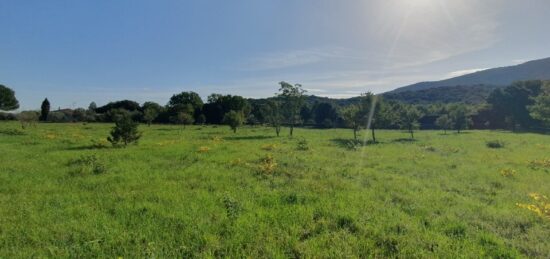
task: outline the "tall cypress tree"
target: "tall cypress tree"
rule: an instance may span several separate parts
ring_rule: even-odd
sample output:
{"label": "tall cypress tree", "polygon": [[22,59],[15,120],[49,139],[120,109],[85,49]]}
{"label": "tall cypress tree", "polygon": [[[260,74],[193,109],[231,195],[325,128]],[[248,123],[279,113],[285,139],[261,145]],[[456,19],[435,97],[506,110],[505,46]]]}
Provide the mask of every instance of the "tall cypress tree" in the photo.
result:
{"label": "tall cypress tree", "polygon": [[49,113],[50,111],[50,103],[47,98],[42,102],[41,109],[41,113],[40,120],[42,121],[46,121]]}

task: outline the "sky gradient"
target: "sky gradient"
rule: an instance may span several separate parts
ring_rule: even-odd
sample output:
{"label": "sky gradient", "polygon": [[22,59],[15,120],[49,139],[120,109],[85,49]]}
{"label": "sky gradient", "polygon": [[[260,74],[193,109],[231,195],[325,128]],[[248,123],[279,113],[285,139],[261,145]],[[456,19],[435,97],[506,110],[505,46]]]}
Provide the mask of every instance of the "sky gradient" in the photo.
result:
{"label": "sky gradient", "polygon": [[379,93],[416,82],[442,79],[486,68],[517,64],[529,60],[550,57],[550,35],[548,27],[549,0],[514,1],[510,0],[376,0],[372,1],[290,0],[240,0],[230,1],[192,0],[180,1],[108,0],[86,1],[62,0],[47,1],[35,0],[1,0],[0,5],[0,83],[14,89],[23,109],[38,109],[43,98],[48,97],[54,108],[87,107],[92,100],[100,106],[110,101],[129,99],[140,102],[153,101],[165,105],[171,95],[183,91],[195,91],[205,99],[211,93],[236,94],[248,97],[268,97],[277,92],[279,80],[300,83],[312,94],[339,98],[354,96],[367,91]]}

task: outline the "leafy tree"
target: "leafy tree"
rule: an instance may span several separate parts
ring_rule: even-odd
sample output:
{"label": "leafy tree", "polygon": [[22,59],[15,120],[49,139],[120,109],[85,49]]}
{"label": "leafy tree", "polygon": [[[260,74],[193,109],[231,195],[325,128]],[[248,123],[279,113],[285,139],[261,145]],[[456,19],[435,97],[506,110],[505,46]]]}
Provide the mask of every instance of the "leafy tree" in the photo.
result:
{"label": "leafy tree", "polygon": [[95,102],[91,102],[89,105],[87,110],[86,111],[86,116],[85,121],[89,122],[93,122],[96,121],[96,112],[97,106]]}
{"label": "leafy tree", "polygon": [[156,109],[151,107],[149,107],[144,110],[143,117],[146,122],[149,127],[158,116],[159,114],[159,110]]}
{"label": "leafy tree", "polygon": [[186,125],[190,125],[194,123],[194,118],[192,114],[188,112],[182,112],[184,111],[180,112],[175,116],[172,117],[172,120],[174,123],[183,125],[183,127],[184,129]]}
{"label": "leafy tree", "polygon": [[452,128],[453,124],[451,119],[450,119],[449,115],[445,114],[437,118],[435,124],[442,129],[443,129],[445,134],[448,129]]}
{"label": "leafy tree", "polygon": [[127,111],[140,111],[141,109],[140,105],[137,102],[129,100],[123,100],[121,101],[111,102],[106,105],[97,108],[94,110],[98,113],[107,113],[112,110],[115,109],[123,109]]}
{"label": "leafy tree", "polygon": [[37,112],[33,111],[23,111],[18,114],[17,117],[21,124],[22,129],[26,129],[27,127],[35,125],[39,118],[39,114]]}
{"label": "leafy tree", "polygon": [[203,105],[204,105],[202,100],[198,94],[194,92],[190,91],[188,92],[182,92],[178,94],[173,95],[170,99],[168,103],[168,110],[172,116],[178,116],[178,113],[185,112],[189,113],[191,109],[191,114],[195,121],[202,112]]}
{"label": "leafy tree", "polygon": [[203,112],[206,118],[206,123],[218,124],[223,123],[223,119],[225,114],[232,110],[242,112],[244,116],[248,115],[252,109],[245,98],[241,97],[242,96],[231,95],[211,94],[208,98],[208,102],[203,107]]}
{"label": "leafy tree", "polygon": [[276,133],[277,137],[279,137],[283,120],[283,117],[281,111],[281,105],[279,101],[275,100],[268,100],[266,104],[263,107],[263,113],[267,122],[273,127],[275,128]]}
{"label": "leafy tree", "polygon": [[50,111],[50,103],[48,99],[46,98],[45,98],[41,105],[41,113],[40,120],[42,121],[46,121],[49,113]]}
{"label": "leafy tree", "polygon": [[459,134],[461,130],[466,129],[472,124],[468,109],[465,105],[461,104],[457,104],[452,106],[449,108],[449,117],[452,122],[452,127],[456,130]]}
{"label": "leafy tree", "polygon": [[290,126],[290,136],[292,136],[295,125],[299,124],[300,120],[300,116],[299,112],[304,102],[304,95],[306,90],[302,89],[302,86],[299,84],[292,85],[286,82],[280,82],[280,87],[278,96],[283,102],[283,114],[286,121]]}
{"label": "leafy tree", "polygon": [[244,117],[242,113],[243,112],[237,111],[232,110],[225,114],[223,122],[228,125],[229,125],[232,130],[236,133],[238,127],[239,127],[243,124],[244,120]]}
{"label": "leafy tree", "polygon": [[491,105],[494,112],[494,115],[491,121],[493,125],[498,124],[496,122],[505,122],[505,124],[515,130],[517,126],[526,127],[526,128],[536,126],[536,121],[530,116],[528,107],[534,104],[534,98],[540,94],[543,83],[543,81],[537,80],[532,80],[530,81],[524,81],[516,82],[505,88],[497,89],[491,93],[487,99],[487,102]]}
{"label": "leafy tree", "polygon": [[204,114],[200,114],[197,118],[196,123],[202,125],[206,122],[206,116]]}
{"label": "leafy tree", "polygon": [[15,96],[15,94],[13,90],[5,86],[0,84],[0,110],[9,111],[14,110],[19,108],[19,103]]}
{"label": "leafy tree", "polygon": [[93,111],[95,113],[97,108],[97,104],[96,103],[92,101],[89,105],[88,107],[88,111]]}
{"label": "leafy tree", "polygon": [[414,130],[419,128],[419,125],[418,120],[421,116],[421,114],[419,110],[414,106],[406,105],[401,105],[399,112],[399,123],[402,129],[406,129],[410,134],[411,135],[411,139],[414,139]]}
{"label": "leafy tree", "polygon": [[130,113],[122,109],[115,117],[115,125],[112,129],[110,135],[112,135],[106,139],[113,144],[111,145],[116,146],[122,143],[125,147],[130,143],[137,143],[142,134],[138,132],[139,123],[135,122],[132,118]]}
{"label": "leafy tree", "polygon": [[533,98],[534,104],[528,107],[530,114],[532,118],[540,120],[546,123],[550,123],[550,81],[546,81],[543,86],[542,91],[539,95]]}
{"label": "leafy tree", "polygon": [[362,123],[363,125],[364,118],[363,113],[362,113],[359,105],[353,104],[342,109],[342,115],[345,124],[353,129],[354,140],[357,140],[357,133],[361,128]]}

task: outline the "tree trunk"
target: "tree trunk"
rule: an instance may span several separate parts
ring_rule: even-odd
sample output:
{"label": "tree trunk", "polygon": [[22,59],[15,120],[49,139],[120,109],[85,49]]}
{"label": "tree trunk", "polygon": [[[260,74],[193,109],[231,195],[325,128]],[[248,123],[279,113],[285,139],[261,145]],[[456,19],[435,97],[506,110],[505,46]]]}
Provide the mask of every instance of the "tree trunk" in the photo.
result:
{"label": "tree trunk", "polygon": [[414,139],[414,135],[412,127],[411,128],[410,126],[409,131],[411,135],[411,139]]}
{"label": "tree trunk", "polygon": [[294,125],[291,125],[290,128],[290,135],[292,138],[293,134],[293,131]]}
{"label": "tree trunk", "polygon": [[236,126],[234,129],[233,127],[233,131],[235,134],[237,130]]}
{"label": "tree trunk", "polygon": [[447,132],[446,134],[446,129],[444,129],[444,133],[446,136]]}
{"label": "tree trunk", "polygon": [[373,128],[372,126],[371,131],[373,143],[376,143],[375,130],[374,126]]}
{"label": "tree trunk", "polygon": [[276,126],[275,128],[277,137],[279,137],[280,131],[280,126]]}
{"label": "tree trunk", "polygon": [[357,140],[357,130],[355,127],[353,130],[354,136],[354,140]]}

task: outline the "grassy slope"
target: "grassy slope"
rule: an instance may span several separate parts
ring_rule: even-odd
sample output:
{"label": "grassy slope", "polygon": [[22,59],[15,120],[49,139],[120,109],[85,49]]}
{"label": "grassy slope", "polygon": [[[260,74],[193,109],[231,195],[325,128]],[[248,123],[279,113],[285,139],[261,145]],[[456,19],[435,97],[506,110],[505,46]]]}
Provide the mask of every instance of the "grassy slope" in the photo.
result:
{"label": "grassy slope", "polygon": [[[296,129],[294,139],[273,137],[274,131],[268,128],[244,128],[235,134],[225,127],[189,127],[185,130],[172,126],[141,126],[143,137],[139,145],[122,149],[91,149],[91,139],[103,140],[109,132],[110,124],[41,124],[22,135],[13,135],[10,129],[18,129],[17,123],[0,123],[0,257],[58,256],[97,256],[227,256],[276,257],[411,256],[448,257],[511,256],[550,257],[550,220],[516,206],[516,202],[529,203],[528,193],[535,192],[550,195],[550,174],[548,169],[532,169],[527,164],[534,159],[550,158],[550,136],[483,131],[444,135],[434,131],[419,131],[416,142],[393,141],[409,135],[398,131],[380,131],[377,136],[383,143],[354,150],[347,149],[343,142],[352,136],[351,130],[322,130]],[[105,167],[106,173],[77,175],[70,174],[81,167],[67,164],[73,159],[93,153]],[[278,164],[273,175],[259,173],[259,159],[270,153]],[[488,149],[484,141],[496,139],[506,142],[505,149]],[[310,151],[296,150],[299,137],[307,139]],[[516,176],[507,178],[498,172],[506,168],[517,170]],[[202,145],[210,148],[206,153],[197,152]],[[265,150],[269,144],[275,144],[274,150]]]}

